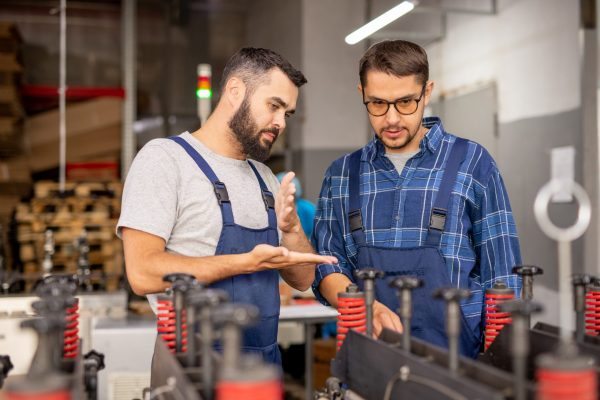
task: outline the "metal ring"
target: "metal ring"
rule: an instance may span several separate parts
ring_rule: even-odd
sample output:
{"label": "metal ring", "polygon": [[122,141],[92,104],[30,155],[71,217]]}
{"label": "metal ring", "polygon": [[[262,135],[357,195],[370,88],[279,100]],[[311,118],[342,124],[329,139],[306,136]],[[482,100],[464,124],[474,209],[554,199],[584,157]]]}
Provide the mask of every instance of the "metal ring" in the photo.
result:
{"label": "metal ring", "polygon": [[576,182],[572,181],[572,194],[579,203],[577,221],[572,226],[565,228],[557,227],[550,219],[548,212],[548,205],[553,195],[563,189],[565,182],[561,180],[552,180],[541,188],[536,197],[534,204],[534,211],[536,219],[542,231],[549,237],[560,242],[571,242],[583,235],[589,225],[591,218],[591,206],[589,197],[583,188]]}

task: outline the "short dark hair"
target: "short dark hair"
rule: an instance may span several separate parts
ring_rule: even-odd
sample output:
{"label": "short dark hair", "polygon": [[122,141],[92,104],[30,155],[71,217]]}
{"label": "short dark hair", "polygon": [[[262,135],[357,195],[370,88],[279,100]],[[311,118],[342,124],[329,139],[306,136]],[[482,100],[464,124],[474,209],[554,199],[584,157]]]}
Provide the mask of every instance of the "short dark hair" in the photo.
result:
{"label": "short dark hair", "polygon": [[415,75],[418,82],[423,85],[429,80],[429,67],[426,51],[420,46],[411,42],[400,40],[387,40],[372,45],[363,56],[360,61],[359,74],[362,87],[366,87],[366,75],[371,70],[375,70],[399,77]]}
{"label": "short dark hair", "polygon": [[235,76],[241,79],[248,88],[249,93],[252,93],[258,85],[264,83],[267,78],[267,74],[274,68],[280,69],[293,82],[296,87],[300,87],[307,82],[305,76],[288,61],[279,54],[269,49],[246,47],[237,51],[228,61],[223,71],[220,88],[223,90],[227,82],[231,77]]}

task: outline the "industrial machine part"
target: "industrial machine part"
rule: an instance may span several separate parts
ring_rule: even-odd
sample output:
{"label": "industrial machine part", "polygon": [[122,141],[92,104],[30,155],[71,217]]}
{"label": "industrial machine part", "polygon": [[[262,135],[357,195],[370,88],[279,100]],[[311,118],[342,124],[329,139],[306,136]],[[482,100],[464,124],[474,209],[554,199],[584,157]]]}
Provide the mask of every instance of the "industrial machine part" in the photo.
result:
{"label": "industrial machine part", "polygon": [[89,400],[96,400],[97,396],[98,384],[98,372],[105,368],[104,359],[104,355],[95,351],[96,350],[92,350],[84,355],[84,384],[86,393]]}
{"label": "industrial machine part", "polygon": [[0,389],[2,388],[4,381],[8,375],[8,374],[13,367],[12,363],[9,356],[5,355],[0,355]]}
{"label": "industrial machine part", "polygon": [[593,279],[590,285],[587,289],[586,298],[585,327],[587,335],[598,336],[600,332],[600,281],[597,279]]}
{"label": "industrial machine part", "polygon": [[44,258],[42,262],[42,267],[43,275],[46,276],[50,275],[52,273],[53,265],[52,257],[55,252],[55,246],[53,234],[53,230],[47,229],[45,232],[45,240],[43,248],[44,252]]}
{"label": "industrial machine part", "polygon": [[242,329],[256,324],[259,320],[259,311],[256,306],[247,304],[223,304],[214,315],[215,324],[222,326],[223,361],[220,368],[219,377],[216,387],[216,400],[229,400],[246,399],[251,400],[274,399],[281,399],[283,395],[283,388],[277,367],[263,363],[260,356],[256,354],[241,354],[242,338]]}
{"label": "industrial machine part", "polygon": [[497,281],[492,287],[485,290],[485,339],[484,350],[486,351],[499,333],[503,329],[504,325],[511,322],[511,317],[510,312],[501,312],[498,308],[499,305],[509,300],[514,299],[514,290],[508,288],[504,281]]}
{"label": "industrial machine part", "polygon": [[[411,352],[406,352],[401,346],[402,334],[385,328],[377,340],[360,333],[350,331],[347,336],[345,342],[332,363],[332,374],[342,382],[344,387],[366,399],[385,399],[387,394],[389,399],[500,399],[511,398],[513,391],[513,377],[508,373],[466,357],[459,356],[457,372],[453,373],[447,368],[449,355],[447,351],[413,336],[411,340]],[[533,395],[534,387],[528,384],[528,394]]]}
{"label": "industrial machine part", "polygon": [[456,374],[458,366],[460,328],[461,320],[460,301],[471,297],[471,293],[469,290],[456,288],[440,288],[433,292],[433,297],[441,299],[446,302],[446,332],[448,339],[448,367],[451,373]]}
{"label": "industrial machine part", "polygon": [[[215,366],[213,362],[213,344],[215,337],[213,322],[214,313],[216,307],[228,301],[228,296],[227,292],[217,289],[204,289],[199,287],[189,291],[186,296],[186,301],[190,310],[194,310],[194,321],[197,316],[200,327],[200,342],[202,387],[204,398],[208,400],[213,397],[215,376],[214,377]],[[187,359],[188,367],[195,367],[197,364],[196,347],[196,340],[195,327],[188,323],[188,340]]]}
{"label": "industrial machine part", "polygon": [[352,283],[347,286],[346,291],[338,293],[338,308],[337,331],[337,350],[341,347],[348,331],[352,329],[363,333],[367,331],[365,296],[364,292],[360,292],[358,286]]}
{"label": "industrial machine part", "polygon": [[356,278],[363,280],[366,306],[367,326],[367,335],[371,336],[373,333],[373,305],[375,298],[375,279],[382,278],[385,276],[384,272],[373,268],[364,268],[353,272]]}
{"label": "industrial machine part", "polygon": [[410,352],[411,334],[411,323],[413,307],[412,304],[412,291],[415,289],[423,286],[423,280],[415,277],[407,276],[401,276],[391,281],[389,286],[396,288],[398,292],[399,302],[400,306],[399,313],[403,328],[403,334],[402,347],[408,352]]}
{"label": "industrial machine part", "polygon": [[514,393],[514,400],[527,400],[526,384],[527,380],[527,360],[529,353],[529,335],[528,320],[532,314],[542,311],[541,305],[531,301],[515,300],[503,302],[499,307],[499,311],[511,314],[512,318],[512,322],[511,343],[510,350],[512,358],[512,368],[515,379]]}
{"label": "industrial machine part", "polygon": [[79,254],[77,263],[78,267],[77,271],[79,280],[79,285],[81,289],[87,292],[93,291],[93,286],[91,282],[91,272],[89,260],[89,256],[90,248],[87,237],[87,231],[84,229],[81,234],[76,241],[76,246]]}
{"label": "industrial machine part", "polygon": [[592,358],[580,355],[568,328],[573,308],[571,304],[573,298],[571,293],[572,289],[568,281],[571,275],[572,267],[571,243],[582,235],[588,227],[591,217],[591,207],[589,198],[583,188],[573,181],[571,187],[572,193],[579,203],[578,213],[576,223],[566,228],[560,228],[553,224],[548,215],[548,205],[553,194],[557,193],[562,187],[564,182],[558,181],[551,181],[539,191],[534,203],[534,212],[538,223],[543,232],[558,243],[559,287],[559,301],[560,343],[557,349],[552,353],[545,354],[539,357],[537,361],[538,399],[578,399],[597,398],[597,376]]}
{"label": "industrial machine part", "polygon": [[587,287],[592,283],[593,277],[586,274],[576,274],[572,276],[573,293],[574,309],[576,316],[576,322],[575,329],[577,341],[584,341],[585,331],[586,296]]}
{"label": "industrial machine part", "polygon": [[180,353],[185,350],[182,343],[184,332],[184,318],[183,314],[184,304],[184,296],[186,291],[197,281],[193,275],[182,273],[174,273],[163,276],[163,281],[171,283],[171,287],[173,294],[173,306],[175,314],[175,352]]}
{"label": "industrial machine part", "polygon": [[59,368],[60,360],[56,348],[57,333],[61,332],[65,323],[61,317],[43,317],[24,321],[21,327],[33,329],[38,337],[38,345],[33,359],[27,374],[19,379],[14,379],[7,383],[5,391],[7,400],[30,399],[43,399],[47,398],[65,400],[71,399],[71,389],[72,381],[66,373]]}

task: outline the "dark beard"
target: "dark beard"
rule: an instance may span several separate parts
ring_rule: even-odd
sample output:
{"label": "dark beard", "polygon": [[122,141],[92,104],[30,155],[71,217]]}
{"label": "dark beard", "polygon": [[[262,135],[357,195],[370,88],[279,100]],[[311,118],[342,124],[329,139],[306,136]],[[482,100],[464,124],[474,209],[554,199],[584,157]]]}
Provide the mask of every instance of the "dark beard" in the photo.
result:
{"label": "dark beard", "polygon": [[262,143],[260,135],[264,132],[271,132],[278,136],[278,129],[269,128],[258,131],[257,126],[250,114],[250,107],[248,99],[245,98],[239,108],[229,122],[228,125],[234,134],[242,149],[243,153],[252,159],[263,162],[269,158],[271,149],[273,142]]}

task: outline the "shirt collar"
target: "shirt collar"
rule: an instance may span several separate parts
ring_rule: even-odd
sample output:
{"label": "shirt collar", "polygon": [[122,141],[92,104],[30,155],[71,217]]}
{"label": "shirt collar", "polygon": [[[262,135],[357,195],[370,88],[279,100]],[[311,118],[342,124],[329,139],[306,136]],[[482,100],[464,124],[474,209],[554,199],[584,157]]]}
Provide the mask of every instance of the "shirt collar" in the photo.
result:
{"label": "shirt collar", "polygon": [[[432,153],[435,153],[443,140],[445,133],[440,117],[425,117],[422,121],[423,126],[429,129],[429,130],[423,139],[420,144],[420,151],[428,150]],[[362,160],[371,160],[377,156],[385,156],[385,147],[379,138],[375,135],[372,141],[366,146],[366,150],[362,156]]]}

